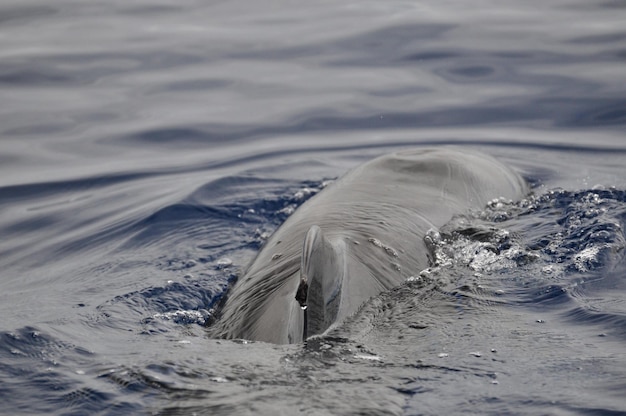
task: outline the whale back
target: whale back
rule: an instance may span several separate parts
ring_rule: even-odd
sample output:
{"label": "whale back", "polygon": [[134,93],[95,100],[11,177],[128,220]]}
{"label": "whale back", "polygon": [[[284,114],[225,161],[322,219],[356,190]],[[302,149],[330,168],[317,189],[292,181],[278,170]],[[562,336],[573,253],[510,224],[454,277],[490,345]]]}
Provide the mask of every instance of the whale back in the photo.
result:
{"label": "whale back", "polygon": [[[305,203],[271,236],[243,275],[231,289],[218,321],[210,330],[213,336],[228,338],[241,338],[278,343],[300,342],[308,335],[321,333],[334,322],[339,322],[356,311],[366,300],[400,284],[428,266],[428,252],[423,239],[429,229],[441,227],[456,214],[484,208],[487,202],[495,198],[519,199],[529,192],[525,181],[511,169],[487,155],[458,148],[435,148],[403,151],[380,157],[357,167]],[[309,283],[306,312],[302,310],[302,297],[296,301],[296,294],[301,293],[303,280]],[[316,273],[320,281],[307,280]]]}

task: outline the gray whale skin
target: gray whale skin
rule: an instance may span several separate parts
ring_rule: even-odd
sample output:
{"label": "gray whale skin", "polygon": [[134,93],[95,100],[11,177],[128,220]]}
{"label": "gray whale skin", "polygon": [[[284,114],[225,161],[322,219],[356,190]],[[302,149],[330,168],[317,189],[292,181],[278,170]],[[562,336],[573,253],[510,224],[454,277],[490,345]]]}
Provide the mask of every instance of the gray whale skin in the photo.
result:
{"label": "gray whale skin", "polygon": [[379,157],[355,168],[299,207],[267,241],[245,273],[230,290],[217,322],[209,328],[211,335],[220,338],[237,338],[282,344],[301,342],[310,336],[323,333],[332,325],[355,313],[364,302],[384,291],[399,285],[429,266],[428,253],[423,237],[431,229],[438,229],[455,215],[474,209],[483,209],[490,200],[500,197],[514,200],[522,198],[528,191],[527,185],[520,175],[491,157],[467,149],[442,147],[406,150]]}

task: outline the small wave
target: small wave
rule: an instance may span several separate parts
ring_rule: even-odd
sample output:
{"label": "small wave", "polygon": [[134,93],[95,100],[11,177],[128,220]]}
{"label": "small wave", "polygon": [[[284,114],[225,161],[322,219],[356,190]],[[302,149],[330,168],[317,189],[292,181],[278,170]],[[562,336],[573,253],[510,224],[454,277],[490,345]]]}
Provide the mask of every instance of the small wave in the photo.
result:
{"label": "small wave", "polygon": [[[567,311],[564,316],[577,323],[592,324],[590,325],[600,326],[604,328],[613,335],[621,336],[621,338],[626,337],[626,315],[622,315],[614,313],[590,310],[589,306],[578,306]],[[604,333],[600,333],[597,335],[605,335]]]}
{"label": "small wave", "polygon": [[191,324],[193,323],[201,325],[205,325],[207,321],[211,316],[211,310],[199,309],[201,310],[178,310],[171,312],[157,313],[152,316],[152,319],[155,319],[168,321],[172,321],[178,324]]}
{"label": "small wave", "polygon": [[[96,315],[92,317],[91,324],[118,327],[127,325],[134,326],[139,322],[146,334],[169,332],[179,325],[197,324],[203,326],[209,324],[214,317],[213,309],[219,305],[227,291],[228,286],[234,282],[245,258],[241,253],[252,249],[257,250],[271,234],[289,216],[288,207],[295,209],[327,185],[329,181],[301,183],[297,188],[282,189],[261,199],[258,194],[258,180],[254,178],[235,177],[209,183],[199,188],[183,201],[163,208],[133,225],[134,235],[122,248],[127,249],[138,244],[143,248],[156,245],[169,254],[161,256],[146,267],[154,267],[158,273],[167,279],[162,284],[154,285],[116,297],[98,306]],[[181,241],[193,241],[200,238],[209,242],[196,244],[197,253],[195,257],[189,253],[180,253],[177,247]],[[250,199],[233,200],[232,193],[249,195]],[[237,226],[225,229],[225,221]],[[214,202],[212,206],[204,205],[206,199]],[[238,186],[236,192],[231,189]]]}
{"label": "small wave", "polygon": [[483,212],[456,217],[438,231],[431,230],[425,239],[430,251],[433,267],[425,273],[433,272],[463,275],[463,269],[468,270],[476,276],[474,285],[482,285],[492,292],[506,294],[500,298],[515,303],[527,303],[557,306],[573,301],[569,291],[581,281],[595,279],[609,271],[623,258],[626,245],[624,233],[624,222],[626,211],[626,192],[615,189],[593,189],[580,191],[552,190],[540,195],[534,195],[517,202],[501,200],[491,201]]}
{"label": "small wave", "polygon": [[102,409],[102,403],[112,401],[113,395],[108,392],[84,385],[84,375],[90,371],[95,354],[92,352],[74,344],[56,339],[49,334],[35,327],[24,327],[17,330],[0,334],[0,377],[7,382],[2,382],[3,412],[10,414],[45,414],[58,411],[62,408],[68,413],[93,413]]}

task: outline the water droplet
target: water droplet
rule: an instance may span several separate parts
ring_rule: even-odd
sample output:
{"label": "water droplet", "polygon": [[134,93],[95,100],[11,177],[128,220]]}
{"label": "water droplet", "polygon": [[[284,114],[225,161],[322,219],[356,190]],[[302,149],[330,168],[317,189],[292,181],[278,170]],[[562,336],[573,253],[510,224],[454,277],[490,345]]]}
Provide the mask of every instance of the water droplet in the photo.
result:
{"label": "water droplet", "polygon": [[384,246],[385,251],[390,255],[397,258],[398,256],[398,255],[397,251],[392,248],[388,246]]}
{"label": "water droplet", "polygon": [[210,380],[217,383],[227,383],[228,381],[225,377],[215,376],[217,377],[212,377]]}
{"label": "water droplet", "polygon": [[357,354],[353,357],[355,358],[364,360],[377,361],[382,361],[382,359],[381,357],[377,355],[367,354]]}
{"label": "water droplet", "polygon": [[368,241],[377,247],[382,247],[382,243],[378,240],[374,238],[368,238]]}

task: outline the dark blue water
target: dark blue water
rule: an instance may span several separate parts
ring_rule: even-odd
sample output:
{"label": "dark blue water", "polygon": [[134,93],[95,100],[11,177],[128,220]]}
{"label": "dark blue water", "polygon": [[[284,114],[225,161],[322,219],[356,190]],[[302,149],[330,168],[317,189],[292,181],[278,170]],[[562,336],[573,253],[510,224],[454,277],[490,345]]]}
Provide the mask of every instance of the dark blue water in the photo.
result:
{"label": "dark blue water", "polygon": [[[626,135],[626,4],[622,1],[468,2],[163,2],[9,1],[0,6],[0,410],[5,414],[455,414],[623,414],[626,410]],[[458,217],[431,238],[435,263],[402,286],[369,301],[358,314],[320,340],[287,346],[208,339],[204,326],[221,297],[266,239],[298,206],[352,166],[384,153],[408,147],[445,144],[468,146],[491,154],[517,168],[533,185],[533,194],[523,201],[495,201],[483,211]]]}

